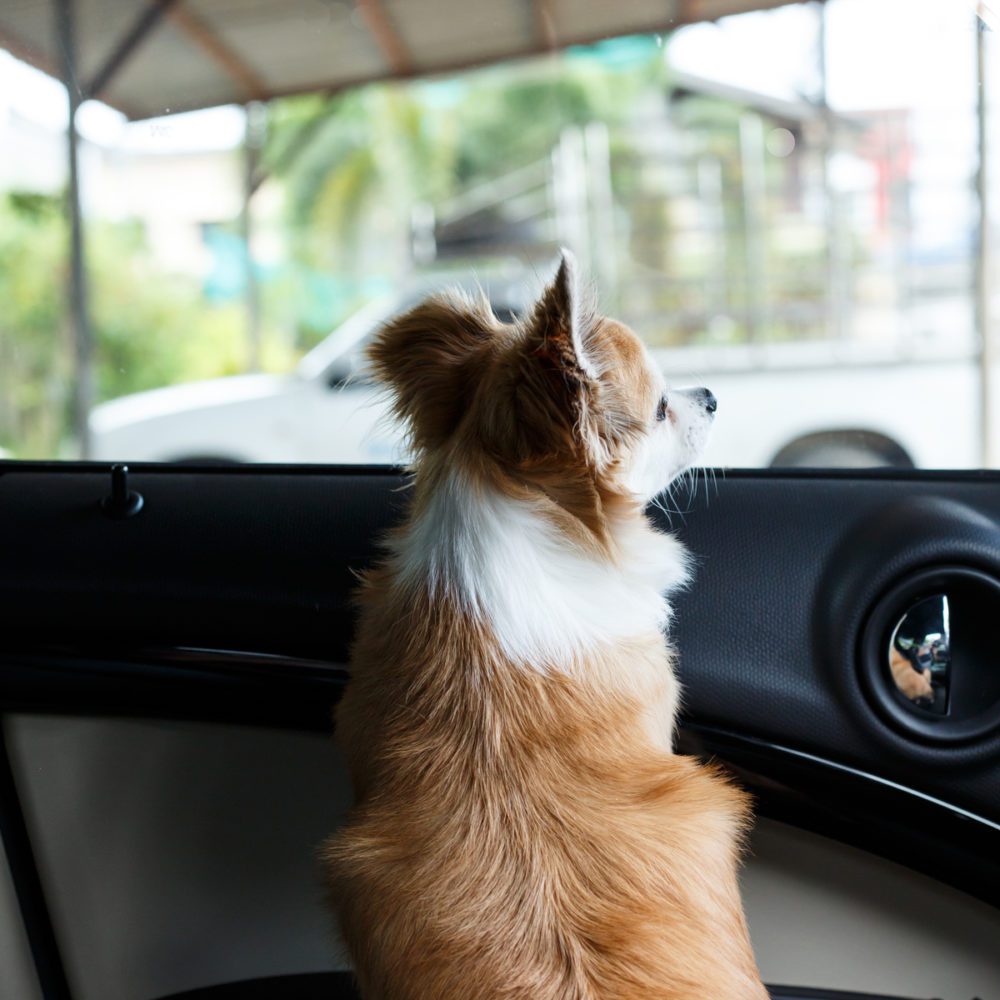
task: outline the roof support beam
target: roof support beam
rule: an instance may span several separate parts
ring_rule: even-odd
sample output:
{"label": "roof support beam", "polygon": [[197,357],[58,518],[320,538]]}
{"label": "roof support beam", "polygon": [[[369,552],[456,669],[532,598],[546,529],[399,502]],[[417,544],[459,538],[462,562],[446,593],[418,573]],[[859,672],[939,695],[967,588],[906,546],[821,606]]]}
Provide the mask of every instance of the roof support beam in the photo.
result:
{"label": "roof support beam", "polygon": [[405,45],[380,0],[355,0],[355,5],[386,61],[396,76],[409,76],[413,71],[412,61]]}
{"label": "roof support beam", "polygon": [[240,85],[247,99],[252,100],[266,100],[268,95],[265,83],[249,65],[219,37],[203,19],[195,15],[185,4],[181,3],[170,7],[167,13],[171,21],[183,32],[228,75]]}
{"label": "roof support beam", "polygon": [[129,30],[121,39],[106,59],[85,88],[85,97],[90,98],[98,97],[109,86],[122,67],[160,21],[169,8],[175,4],[178,0],[152,0],[138,16]]}
{"label": "roof support beam", "polygon": [[558,46],[552,0],[530,0],[534,22],[534,31],[537,44],[549,51],[555,51]]}

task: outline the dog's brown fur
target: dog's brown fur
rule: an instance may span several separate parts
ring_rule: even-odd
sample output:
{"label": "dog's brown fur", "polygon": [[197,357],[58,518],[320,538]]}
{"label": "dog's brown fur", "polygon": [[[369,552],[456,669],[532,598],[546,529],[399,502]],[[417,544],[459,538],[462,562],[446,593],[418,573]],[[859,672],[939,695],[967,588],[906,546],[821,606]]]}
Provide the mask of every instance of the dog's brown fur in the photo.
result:
{"label": "dog's brown fur", "polygon": [[[505,657],[487,624],[451,595],[426,586],[401,587],[391,559],[365,578],[351,682],[337,713],[338,739],[348,758],[358,800],[352,815],[325,850],[333,897],[365,1000],[765,1000],[749,942],[737,886],[738,849],[749,814],[743,795],[714,770],[671,752],[651,734],[650,716],[672,719],[676,692],[668,649],[657,631],[535,671]],[[440,300],[428,303],[387,329],[372,352],[377,371],[395,390],[399,414],[410,422],[418,455],[414,501],[406,532],[456,464],[474,488],[498,490],[532,504],[574,543],[614,560],[616,528],[655,533],[617,478],[617,465],[655,404],[635,335],[610,321],[588,320],[588,353],[603,357],[599,376],[582,367],[567,329],[566,291],[557,280],[525,327],[505,327],[480,306]],[[615,683],[625,670],[631,683]]]}
{"label": "dog's brown fur", "polygon": [[934,690],[931,681],[931,675],[929,671],[919,672],[905,655],[893,645],[890,649],[890,667],[892,675],[897,687],[905,697],[913,701],[922,700],[932,700],[934,696]]}

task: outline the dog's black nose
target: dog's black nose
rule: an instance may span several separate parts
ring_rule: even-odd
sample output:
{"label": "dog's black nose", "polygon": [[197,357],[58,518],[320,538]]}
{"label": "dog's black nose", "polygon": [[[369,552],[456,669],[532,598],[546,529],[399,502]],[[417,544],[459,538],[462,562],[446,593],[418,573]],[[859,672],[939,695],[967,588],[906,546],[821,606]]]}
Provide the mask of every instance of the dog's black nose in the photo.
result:
{"label": "dog's black nose", "polygon": [[704,406],[708,412],[714,414],[717,409],[717,400],[713,393],[707,388],[702,388]]}

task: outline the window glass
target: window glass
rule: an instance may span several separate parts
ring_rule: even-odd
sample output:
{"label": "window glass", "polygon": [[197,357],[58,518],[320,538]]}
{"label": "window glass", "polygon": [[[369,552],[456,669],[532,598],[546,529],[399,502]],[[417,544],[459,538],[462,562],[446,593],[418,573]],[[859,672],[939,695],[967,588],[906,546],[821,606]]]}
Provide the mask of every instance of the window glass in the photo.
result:
{"label": "window glass", "polygon": [[[70,4],[71,24],[39,17],[40,5],[15,5],[0,16],[0,448],[9,457],[153,461],[381,463],[405,459],[400,435],[364,369],[365,344],[384,321],[442,286],[483,287],[504,321],[523,313],[551,271],[559,246],[572,248],[595,283],[600,304],[642,334],[673,384],[709,384],[721,403],[707,462],[719,466],[994,467],[1000,457],[1000,419],[992,358],[997,77],[992,6],[970,0],[829,0],[824,4],[737,0],[677,4],[426,0],[402,4],[193,2],[121,24],[114,3]],[[78,183],[74,194],[66,136],[70,102],[75,105]],[[69,92],[60,80],[65,52],[74,52]],[[73,254],[72,219],[78,203],[80,253]]]}

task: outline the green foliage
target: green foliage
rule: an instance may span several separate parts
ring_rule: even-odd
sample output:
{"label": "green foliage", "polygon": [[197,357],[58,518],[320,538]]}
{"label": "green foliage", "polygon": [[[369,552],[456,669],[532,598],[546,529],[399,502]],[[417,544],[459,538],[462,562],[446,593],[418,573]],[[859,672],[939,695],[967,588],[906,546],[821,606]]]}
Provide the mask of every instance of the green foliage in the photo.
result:
{"label": "green foliage", "polygon": [[[239,372],[245,369],[245,320],[239,305],[208,306],[193,280],[162,274],[151,261],[140,225],[91,223],[87,236],[98,400],[173,383]],[[22,457],[49,457],[68,448],[73,381],[73,347],[65,311],[67,268],[67,235],[60,200],[34,195],[12,195],[0,201],[0,445]]]}
{"label": "green foliage", "polygon": [[88,257],[93,290],[92,321],[95,329],[98,400],[103,400],[134,392],[198,378],[241,372],[245,365],[245,320],[237,305],[211,306],[204,301],[198,285],[190,279],[162,273],[151,261],[142,231],[135,225],[115,226],[95,224],[89,230]]}
{"label": "green foliage", "polygon": [[68,408],[70,346],[63,324],[60,278],[65,269],[65,250],[58,204],[35,196],[19,196],[0,201],[0,446],[30,455],[49,455],[62,433]]}
{"label": "green foliage", "polygon": [[[304,235],[296,247],[299,260],[364,273],[373,243],[383,270],[391,271],[394,260],[385,248],[406,246],[411,208],[419,201],[437,205],[471,185],[548,157],[563,128],[599,120],[612,124],[623,121],[635,95],[664,77],[663,61],[656,45],[630,45],[626,58],[601,48],[576,50],[573,55],[505,66],[432,82],[375,84],[326,101],[309,96],[273,102],[263,161],[284,181],[291,224]],[[319,241],[305,237],[306,232],[325,234]]]}
{"label": "green foliage", "polygon": [[[409,229],[412,207],[421,201],[439,205],[469,186],[548,156],[563,127],[595,120],[620,121],[635,94],[662,73],[662,55],[646,41],[581,50],[549,59],[510,65],[436,81],[371,85],[332,98],[314,95],[272,102],[262,163],[284,188],[286,212],[282,233],[293,258],[261,279],[265,368],[288,368],[296,353],[316,342],[370,294],[382,294],[409,263]],[[243,371],[246,364],[246,319],[240,302],[211,303],[193,278],[165,273],[151,253],[141,224],[87,220],[86,241],[98,400],[160,386]],[[30,192],[12,192],[0,198],[0,445],[26,457],[70,452],[74,346],[66,313],[68,239],[61,200]]]}

